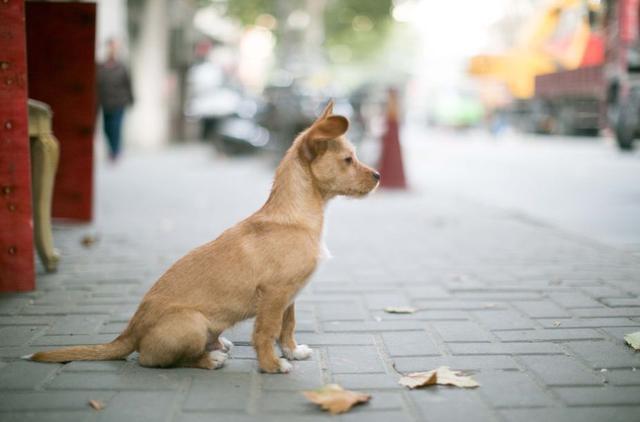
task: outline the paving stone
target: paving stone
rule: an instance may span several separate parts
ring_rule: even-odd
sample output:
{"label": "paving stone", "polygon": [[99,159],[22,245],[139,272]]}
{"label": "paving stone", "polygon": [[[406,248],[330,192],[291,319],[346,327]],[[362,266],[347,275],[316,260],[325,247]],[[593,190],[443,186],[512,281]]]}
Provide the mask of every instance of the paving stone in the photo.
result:
{"label": "paving stone", "polygon": [[400,357],[392,359],[396,369],[402,373],[431,370],[441,366],[448,366],[452,369],[459,370],[476,370],[499,369],[519,369],[519,366],[513,358],[509,356],[498,356],[484,355],[482,356],[449,356],[427,357],[418,357],[406,358]]}
{"label": "paving stone", "polygon": [[416,331],[414,332],[387,332],[381,334],[383,340],[388,354],[393,357],[400,356],[412,356],[441,355],[436,345],[426,332],[422,331]]}
{"label": "paving stone", "polygon": [[63,365],[57,364],[44,363],[21,361],[9,362],[5,367],[0,368],[0,390],[19,389],[34,389],[40,386]]}
{"label": "paving stone", "polygon": [[347,389],[363,390],[380,389],[398,389],[402,388],[398,383],[399,376],[394,374],[393,375],[387,374],[338,374],[334,376],[334,382]]}
{"label": "paving stone", "polygon": [[425,322],[413,320],[404,320],[386,321],[364,321],[360,322],[346,321],[337,321],[327,322],[323,324],[323,327],[326,332],[371,332],[394,331],[408,331],[423,330],[426,326]]}
{"label": "paving stone", "polygon": [[86,405],[84,410],[66,411],[56,410],[58,411],[45,410],[36,412],[32,411],[24,411],[0,412],[0,419],[4,422],[40,422],[44,421],[49,422],[83,422],[94,421],[96,416],[95,411]]}
{"label": "paving stone", "polygon": [[324,384],[321,370],[318,361],[292,361],[293,369],[285,376],[275,376],[271,374],[258,374],[261,381],[262,388],[265,390],[291,390],[293,391],[314,389],[318,388]]}
{"label": "paving stone", "polygon": [[631,385],[640,386],[640,369],[636,368],[636,370],[628,369],[613,370],[609,370],[601,375],[607,380],[610,385],[618,385],[622,386]]}
{"label": "paving stone", "polygon": [[602,385],[604,379],[601,374],[588,368],[576,359],[568,356],[523,356],[519,359],[529,368],[546,384],[551,386],[590,385]]}
{"label": "paving stone", "polygon": [[555,302],[561,306],[566,309],[575,308],[581,308],[600,307],[601,303],[595,300],[591,297],[581,292],[573,291],[569,292],[557,292],[549,293],[548,296]]}
{"label": "paving stone", "polygon": [[604,307],[600,308],[588,308],[580,309],[582,308],[572,309],[572,312],[575,316],[582,317],[640,317],[640,307],[625,307],[613,308]]}
{"label": "paving stone", "polygon": [[40,326],[17,326],[13,327],[10,326],[6,327],[0,327],[0,340],[1,338],[0,346],[4,347],[9,346],[20,346],[24,345],[34,338],[41,334],[43,332],[44,328]]}
{"label": "paving stone", "polygon": [[528,329],[535,328],[534,323],[529,319],[523,317],[514,311],[508,310],[484,310],[486,311],[472,312],[473,316],[484,326],[492,330],[519,329]]}
{"label": "paving stone", "polygon": [[608,306],[613,307],[640,307],[640,298],[635,297],[633,298],[606,298],[602,299],[602,303]]}
{"label": "paving stone", "polygon": [[191,411],[216,410],[245,410],[248,404],[248,398],[250,393],[252,374],[224,373],[215,371],[210,377],[194,379],[189,389],[189,391],[183,404],[183,409]]}
{"label": "paving stone", "polygon": [[507,422],[530,422],[551,421],[574,422],[625,422],[638,421],[637,415],[640,414],[640,407],[582,407],[580,408],[559,408],[525,409],[513,409],[503,410],[500,412]]}
{"label": "paving stone", "polygon": [[640,387],[632,386],[627,387],[604,385],[600,387],[566,387],[554,389],[554,392],[565,402],[570,405],[576,406],[619,405],[638,405],[640,394]]}
{"label": "paving stone", "polygon": [[447,348],[455,355],[535,355],[540,354],[544,355],[559,354],[564,354],[564,351],[556,344],[545,342],[539,343],[448,343]]}
{"label": "paving stone", "polygon": [[606,341],[600,342],[589,342],[573,343],[568,346],[595,368],[622,368],[633,367],[640,368],[640,355],[627,346]]}
{"label": "paving stone", "polygon": [[558,318],[571,316],[564,308],[563,308],[548,301],[519,301],[512,304],[532,318]]}
{"label": "paving stone", "polygon": [[420,414],[420,420],[439,421],[468,421],[471,417],[474,422],[494,422],[497,418],[493,410],[488,407],[479,396],[476,391],[462,389],[444,388],[438,388],[436,389],[422,389],[409,391],[408,395],[417,408]]}
{"label": "paving stone", "polygon": [[488,342],[492,340],[492,338],[486,331],[486,330],[475,323],[470,321],[456,321],[446,322],[432,322],[430,323],[436,330],[445,342]]}
{"label": "paving stone", "polygon": [[183,386],[184,382],[175,379],[176,372],[172,374],[170,369],[160,370],[147,369],[149,370],[137,372],[129,370],[124,370],[118,373],[106,372],[94,372],[89,377],[86,373],[74,372],[62,372],[46,385],[46,389],[85,390],[176,390]]}
{"label": "paving stone", "polygon": [[604,338],[603,335],[592,329],[569,329],[560,328],[556,329],[532,330],[495,331],[494,334],[503,341],[525,341],[529,342],[536,341],[561,341],[584,340],[600,339]]}
{"label": "paving stone", "polygon": [[121,370],[125,365],[125,361],[75,361],[65,364],[60,371],[65,372],[117,372]]}
{"label": "paving stone", "polygon": [[613,327],[640,327],[640,322],[634,321],[629,318],[587,318],[569,319],[564,318],[560,319],[538,319],[536,322],[546,328],[590,328]]}
{"label": "paving stone", "polygon": [[387,307],[394,306],[394,307],[401,306],[411,306],[410,302],[404,294],[394,293],[370,293],[364,295],[365,302],[368,309],[374,310],[378,310],[383,309]]}
{"label": "paving stone", "polygon": [[306,344],[312,346],[341,345],[370,345],[375,344],[375,338],[370,334],[349,334],[327,333],[322,334],[308,333],[301,333],[296,335],[297,341],[301,344]]}
{"label": "paving stone", "polygon": [[542,407],[553,406],[554,402],[549,394],[544,392],[542,388],[531,379],[526,373],[511,371],[488,371],[477,374],[473,377],[482,385],[478,392],[487,398],[490,403],[496,408],[529,407]]}
{"label": "paving stone", "polygon": [[106,316],[102,315],[98,316],[88,316],[70,315],[58,319],[45,333],[47,335],[80,335],[84,334],[88,335],[95,334],[106,319]]}
{"label": "paving stone", "polygon": [[327,348],[329,363],[329,368],[334,373],[367,373],[384,372],[384,366],[380,356],[376,348],[371,346],[331,346]]}
{"label": "paving stone", "polygon": [[367,315],[359,303],[355,302],[346,302],[342,303],[338,302],[339,303],[323,303],[317,305],[319,319],[322,321],[346,321],[355,320],[357,321],[366,319]]}
{"label": "paving stone", "polygon": [[86,410],[89,400],[93,399],[108,402],[108,400],[117,393],[110,391],[95,391],[71,390],[69,391],[26,391],[22,392],[12,391],[3,391],[0,395],[0,412],[12,411],[63,410],[71,410],[75,409]]}
{"label": "paving stone", "polygon": [[70,334],[66,335],[44,335],[34,339],[31,343],[32,346],[59,346],[82,345],[91,345],[108,343],[114,340],[116,336],[110,334],[102,335],[97,334],[93,335],[77,335]]}
{"label": "paving stone", "polygon": [[356,408],[356,410],[341,416],[340,420],[343,422],[387,422],[391,421],[398,422],[408,422],[414,420],[405,413],[398,411],[379,411],[373,412],[362,410],[365,408]]}
{"label": "paving stone", "polygon": [[127,391],[117,393],[96,416],[96,422],[117,421],[155,422],[170,421],[172,418],[172,411],[178,396],[176,393],[168,392]]}

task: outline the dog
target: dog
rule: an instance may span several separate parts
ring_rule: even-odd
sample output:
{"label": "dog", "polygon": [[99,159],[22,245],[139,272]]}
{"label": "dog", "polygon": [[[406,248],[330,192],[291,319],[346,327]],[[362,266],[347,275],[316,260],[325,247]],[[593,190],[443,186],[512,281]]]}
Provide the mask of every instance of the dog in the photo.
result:
{"label": "dog", "polygon": [[[216,370],[224,364],[232,343],[220,336],[223,331],[241,321],[255,317],[252,339],[260,369],[267,373],[288,373],[292,367],[288,360],[308,359],[313,352],[307,345],[298,345],[294,337],[295,321],[295,299],[316,268],[323,245],[322,238],[324,209],[329,200],[339,195],[363,197],[376,188],[380,179],[379,173],[358,160],[353,147],[345,136],[349,126],[348,118],[333,114],[333,101],[329,103],[316,121],[296,138],[278,166],[268,200],[257,212],[221,234],[218,238],[191,251],[172,265],[148,291],[125,330],[109,344],[69,347],[36,353],[23,358],[41,362],[66,362],[80,360],[110,360],[123,359],[138,350],[140,365],[148,367],[166,367],[183,366]],[[277,339],[284,358],[279,358],[273,347]]]}

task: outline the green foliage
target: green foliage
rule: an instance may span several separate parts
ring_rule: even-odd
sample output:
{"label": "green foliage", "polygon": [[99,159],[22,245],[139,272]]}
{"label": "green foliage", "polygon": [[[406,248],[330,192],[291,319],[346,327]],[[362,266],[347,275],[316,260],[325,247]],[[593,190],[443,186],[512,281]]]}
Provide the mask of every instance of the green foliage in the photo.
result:
{"label": "green foliage", "polygon": [[391,8],[391,0],[328,0],[325,14],[326,44],[328,48],[339,46],[347,46],[351,51],[354,60],[363,60],[375,55],[383,45],[391,24],[390,12]]}

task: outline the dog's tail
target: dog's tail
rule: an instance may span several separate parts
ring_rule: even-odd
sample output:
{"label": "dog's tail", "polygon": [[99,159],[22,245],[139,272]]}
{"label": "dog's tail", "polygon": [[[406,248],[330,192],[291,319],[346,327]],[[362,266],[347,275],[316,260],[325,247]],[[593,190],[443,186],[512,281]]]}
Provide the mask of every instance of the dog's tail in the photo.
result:
{"label": "dog's tail", "polygon": [[87,360],[116,360],[125,358],[135,350],[135,340],[129,335],[124,333],[110,343],[98,345],[94,345],[67,347],[49,351],[39,352],[31,355],[23,356],[24,359],[40,362],[63,362]]}

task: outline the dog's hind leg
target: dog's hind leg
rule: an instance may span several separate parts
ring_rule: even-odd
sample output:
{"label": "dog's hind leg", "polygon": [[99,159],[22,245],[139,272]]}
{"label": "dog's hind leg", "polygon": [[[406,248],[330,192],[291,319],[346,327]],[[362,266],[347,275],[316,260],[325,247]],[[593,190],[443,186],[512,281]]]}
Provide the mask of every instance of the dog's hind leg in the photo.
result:
{"label": "dog's hind leg", "polygon": [[301,360],[309,358],[312,354],[312,349],[305,345],[298,345],[295,340],[294,336],[295,326],[295,307],[293,303],[285,310],[283,317],[282,327],[279,339],[280,347],[284,356],[290,360]]}
{"label": "dog's hind leg", "polygon": [[207,367],[205,354],[209,355],[206,350],[207,341],[209,337],[208,322],[204,315],[194,310],[180,310],[163,316],[141,339],[139,345],[139,362],[142,366],[157,367],[175,366],[187,362],[200,362],[202,367]]}

